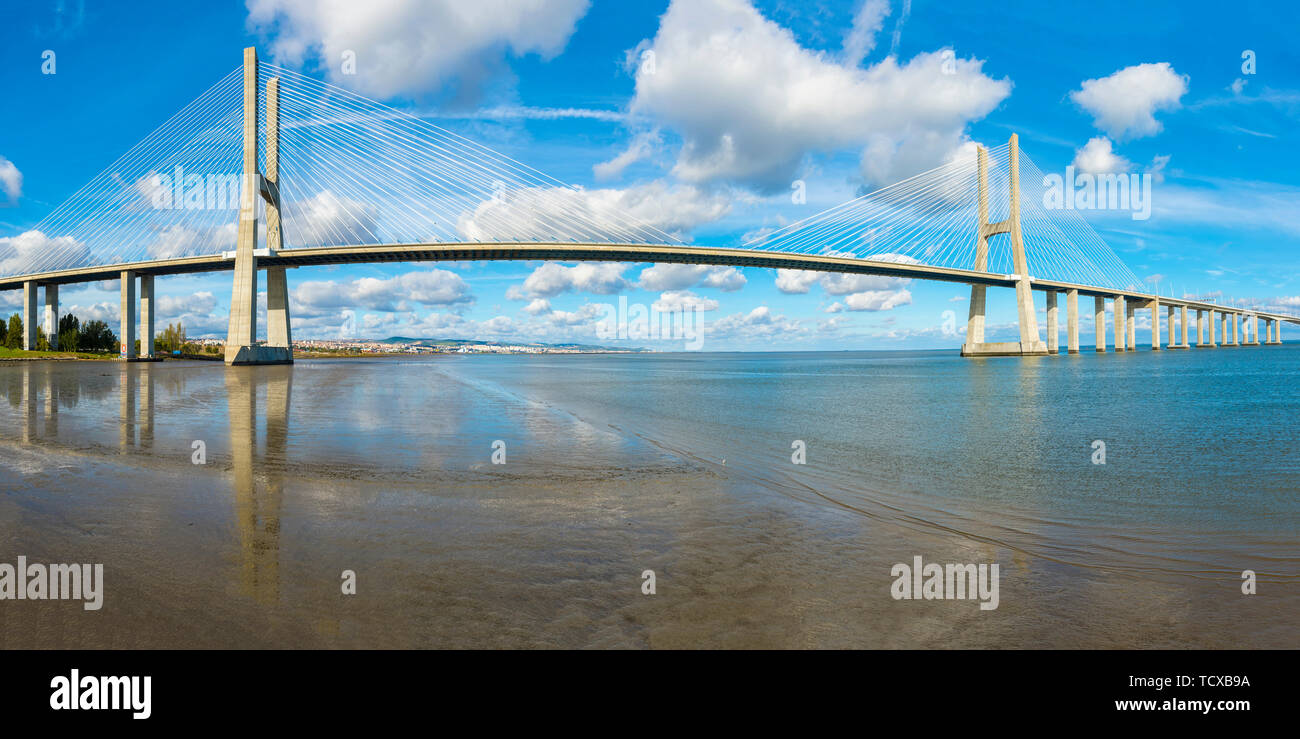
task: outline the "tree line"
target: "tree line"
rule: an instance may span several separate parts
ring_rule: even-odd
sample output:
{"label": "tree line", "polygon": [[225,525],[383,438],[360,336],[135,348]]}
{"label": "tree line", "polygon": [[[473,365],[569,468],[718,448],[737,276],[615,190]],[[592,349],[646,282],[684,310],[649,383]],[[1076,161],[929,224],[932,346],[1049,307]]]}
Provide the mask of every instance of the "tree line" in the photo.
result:
{"label": "tree line", "polygon": [[[93,320],[82,323],[74,314],[66,314],[59,319],[57,347],[60,351],[79,352],[120,352],[119,338],[104,321]],[[169,324],[155,339],[155,350],[166,352],[176,351],[197,352],[198,346],[188,342],[185,329],[182,323]],[[12,314],[6,322],[0,320],[0,346],[15,350],[23,348],[24,327],[21,314]],[[49,341],[42,326],[38,328],[37,349],[43,351],[50,350]]]}

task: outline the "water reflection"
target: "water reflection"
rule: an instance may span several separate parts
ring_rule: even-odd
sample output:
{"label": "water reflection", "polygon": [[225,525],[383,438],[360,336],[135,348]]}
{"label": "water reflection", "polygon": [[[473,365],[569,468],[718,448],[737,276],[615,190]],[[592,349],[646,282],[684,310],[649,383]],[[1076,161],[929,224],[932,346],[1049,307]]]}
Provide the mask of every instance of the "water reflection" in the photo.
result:
{"label": "water reflection", "polygon": [[[229,417],[229,442],[232,453],[236,525],[238,529],[241,555],[240,572],[241,591],[261,602],[275,602],[279,595],[279,546],[280,518],[292,377],[291,366],[228,369],[225,380]],[[266,416],[264,436],[264,452],[258,460],[258,393],[264,387]]]}
{"label": "water reflection", "polygon": [[[45,362],[7,368],[0,376],[0,390],[15,410],[20,442],[83,450],[98,448],[119,455],[137,455],[130,464],[162,470],[184,465],[184,476],[203,472],[190,468],[191,439],[204,437],[197,424],[219,424],[222,416],[228,418],[228,443],[240,590],[261,602],[276,602],[279,592],[279,534],[292,383],[292,367],[237,368],[225,371],[215,384],[192,378],[188,393],[186,375],[197,371],[193,367],[138,363],[95,366],[91,372],[85,364]],[[216,426],[217,439],[209,437],[208,469],[221,467],[226,450]],[[79,400],[90,400],[85,413],[65,416],[64,439],[59,436],[59,408],[75,408]],[[225,411],[213,415],[207,399],[220,400],[225,395]],[[102,407],[107,424],[94,421],[96,403]],[[155,410],[159,404],[164,410],[160,417]]]}

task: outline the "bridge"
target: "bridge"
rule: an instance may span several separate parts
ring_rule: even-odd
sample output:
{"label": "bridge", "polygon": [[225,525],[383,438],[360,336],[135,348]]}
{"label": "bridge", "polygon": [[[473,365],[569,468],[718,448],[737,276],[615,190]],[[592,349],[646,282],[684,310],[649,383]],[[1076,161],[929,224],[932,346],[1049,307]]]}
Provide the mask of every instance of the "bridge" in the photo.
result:
{"label": "bridge", "polygon": [[[941,166],[729,248],[689,244],[643,221],[601,193],[572,187],[422,119],[287,69],[260,62],[250,47],[241,65],[134,147],[33,228],[0,244],[0,290],[23,290],[24,348],[36,348],[39,293],[44,292],[44,330],[56,347],[60,285],[118,279],[121,293],[121,359],[154,360],[155,277],[232,270],[232,297],[225,360],[228,365],[292,363],[288,268],[378,262],[521,260],[682,263],[801,270],[952,282],[971,286],[963,357],[1060,354],[1060,295],[1065,295],[1066,352],[1080,352],[1079,297],[1092,297],[1096,352],[1107,352],[1107,302],[1110,307],[1114,352],[1136,350],[1136,310],[1151,311],[1151,349],[1259,345],[1259,322],[1265,322],[1265,344],[1281,344],[1281,323],[1300,323],[1297,316],[1148,291],[1075,210],[1046,207],[1048,179],[1019,148],[1017,135],[998,148],[978,147]],[[1015,291],[1019,341],[985,341],[988,287]],[[257,286],[263,272],[267,283],[266,341],[257,341]],[[1038,326],[1036,292],[1045,294],[1046,335]],[[1167,311],[1167,342],[1162,342],[1161,307]]]}

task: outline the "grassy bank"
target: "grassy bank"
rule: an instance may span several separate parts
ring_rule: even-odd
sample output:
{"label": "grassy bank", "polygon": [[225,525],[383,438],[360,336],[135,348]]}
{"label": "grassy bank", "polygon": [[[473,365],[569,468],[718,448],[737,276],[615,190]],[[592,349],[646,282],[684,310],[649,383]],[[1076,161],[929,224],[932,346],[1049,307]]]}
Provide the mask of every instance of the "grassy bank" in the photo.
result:
{"label": "grassy bank", "polygon": [[30,351],[0,347],[0,360],[11,359],[75,359],[98,360],[110,360],[117,359],[118,355],[114,353],[80,352],[50,351]]}

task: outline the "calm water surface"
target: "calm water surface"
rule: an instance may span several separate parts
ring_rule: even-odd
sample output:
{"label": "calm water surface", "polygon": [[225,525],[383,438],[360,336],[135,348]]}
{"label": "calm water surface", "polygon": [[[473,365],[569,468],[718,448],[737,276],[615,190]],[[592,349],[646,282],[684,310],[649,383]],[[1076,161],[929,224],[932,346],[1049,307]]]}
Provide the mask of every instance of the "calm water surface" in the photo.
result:
{"label": "calm water surface", "polygon": [[[31,362],[0,367],[0,562],[104,562],[106,606],[93,614],[67,602],[0,602],[0,646],[833,647],[1300,647],[1300,443],[1294,433],[1300,346],[970,361],[952,352],[494,356],[299,361],[294,367],[226,368],[218,363]],[[984,612],[973,601],[894,601],[889,568],[916,556],[931,562],[1000,563],[1000,606]],[[1241,594],[1241,572],[1257,572],[1258,595]],[[357,572],[357,595],[339,592],[343,570]],[[641,594],[641,572],[655,570],[657,594]],[[795,440],[806,444],[807,465],[790,461]],[[206,465],[192,464],[196,440],[206,449]],[[504,443],[505,465],[491,463],[497,440]],[[1105,464],[1093,464],[1098,440],[1105,445]]]}

